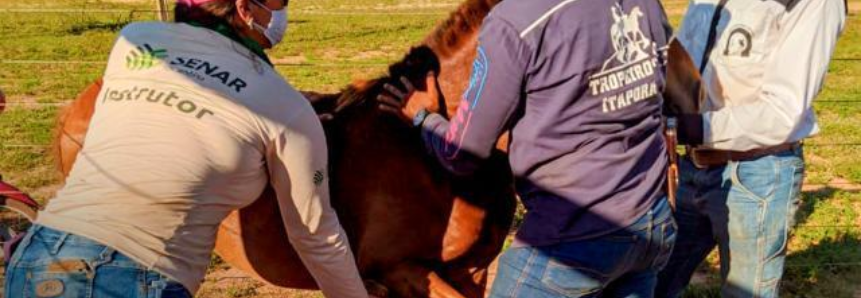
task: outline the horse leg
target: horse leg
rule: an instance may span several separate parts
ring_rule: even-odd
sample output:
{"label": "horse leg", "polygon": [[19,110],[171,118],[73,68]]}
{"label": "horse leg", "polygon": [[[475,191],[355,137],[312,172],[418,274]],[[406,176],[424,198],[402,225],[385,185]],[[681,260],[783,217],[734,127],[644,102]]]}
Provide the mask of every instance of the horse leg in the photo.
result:
{"label": "horse leg", "polygon": [[444,274],[454,287],[456,287],[464,297],[475,298],[481,298],[485,296],[486,291],[485,286],[488,276],[488,270],[480,266],[476,267],[474,266],[470,268],[447,268]]}
{"label": "horse leg", "polygon": [[498,268],[499,262],[499,256],[497,256],[491,264],[487,270],[487,273],[485,281],[485,288],[484,297],[488,297],[490,295],[493,284],[497,275]]}
{"label": "horse leg", "polygon": [[363,281],[368,294],[377,297],[389,297],[389,289],[385,286],[373,280],[367,279]]}
{"label": "horse leg", "polygon": [[441,260],[444,262],[449,262],[461,258],[469,252],[479,240],[482,234],[483,224],[487,215],[486,210],[481,207],[470,203],[464,199],[459,197],[455,199],[453,206],[450,219],[443,240]]}
{"label": "horse leg", "polygon": [[395,297],[419,297],[442,298],[465,298],[462,294],[453,288],[448,282],[444,280],[434,271],[424,266],[410,262],[406,262],[398,265],[385,273],[383,279],[393,293]]}

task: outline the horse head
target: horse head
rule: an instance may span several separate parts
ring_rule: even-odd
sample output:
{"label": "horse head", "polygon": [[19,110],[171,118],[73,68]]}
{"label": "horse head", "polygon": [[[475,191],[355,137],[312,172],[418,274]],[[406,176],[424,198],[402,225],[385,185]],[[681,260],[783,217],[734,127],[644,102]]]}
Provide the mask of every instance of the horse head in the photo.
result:
{"label": "horse head", "polygon": [[387,75],[373,79],[356,81],[337,94],[323,94],[312,92],[303,92],[320,114],[332,113],[337,118],[338,114],[351,107],[373,101],[379,93],[383,92],[382,86],[387,83],[403,88],[399,78],[405,76],[420,90],[426,89],[424,78],[429,71],[434,71],[438,76],[441,98],[440,107],[446,107],[440,111],[444,115],[453,115],[456,111],[463,93],[467,87],[471,70],[471,64],[476,52],[478,32],[483,21],[492,8],[503,0],[467,0],[445,20],[440,23],[432,33],[428,35],[422,43],[414,47],[399,61],[390,66]]}

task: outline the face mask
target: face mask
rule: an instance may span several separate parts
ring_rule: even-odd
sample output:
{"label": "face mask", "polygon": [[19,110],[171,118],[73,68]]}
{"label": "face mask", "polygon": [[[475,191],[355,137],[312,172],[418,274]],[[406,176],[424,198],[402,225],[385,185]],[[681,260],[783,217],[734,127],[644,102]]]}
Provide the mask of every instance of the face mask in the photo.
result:
{"label": "face mask", "polygon": [[270,12],[271,18],[268,27],[265,28],[252,20],[248,23],[256,30],[264,35],[273,47],[274,46],[281,42],[286,32],[288,24],[287,13],[286,7],[279,10],[272,10],[256,0],[252,0],[257,5]]}

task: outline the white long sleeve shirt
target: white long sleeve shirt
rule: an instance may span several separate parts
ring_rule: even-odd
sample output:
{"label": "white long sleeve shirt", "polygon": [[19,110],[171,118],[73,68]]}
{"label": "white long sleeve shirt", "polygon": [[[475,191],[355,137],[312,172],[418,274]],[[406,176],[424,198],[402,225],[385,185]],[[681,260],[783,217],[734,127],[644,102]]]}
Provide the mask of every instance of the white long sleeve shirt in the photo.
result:
{"label": "white long sleeve shirt", "polygon": [[[847,8],[844,0],[767,0],[763,1],[729,0],[725,6],[717,28],[716,40],[703,76],[708,95],[704,108],[704,146],[717,149],[742,151],[799,141],[819,133],[819,127],[811,104],[822,88],[824,79],[839,36],[844,28]],[[677,36],[698,66],[702,63],[713,15],[719,0],[692,0]]]}
{"label": "white long sleeve shirt", "polygon": [[213,31],[184,24],[162,23],[134,23],[123,29],[111,53],[84,146],[63,188],[40,215],[39,224],[92,239],[115,249],[142,264],[180,282],[193,294],[199,287],[209,262],[219,224],[229,213],[252,203],[269,183],[274,187],[289,239],[327,297],[367,297],[344,232],[330,204],[326,171],[327,151],[323,130],[310,104],[273,69],[241,45]]}

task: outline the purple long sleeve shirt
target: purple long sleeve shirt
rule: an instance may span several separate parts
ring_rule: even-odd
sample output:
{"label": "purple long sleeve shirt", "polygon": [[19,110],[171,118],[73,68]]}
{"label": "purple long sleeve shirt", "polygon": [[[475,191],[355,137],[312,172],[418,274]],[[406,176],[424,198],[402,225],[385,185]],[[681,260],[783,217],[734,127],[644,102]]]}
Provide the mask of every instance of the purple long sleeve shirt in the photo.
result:
{"label": "purple long sleeve shirt", "polygon": [[664,80],[664,57],[669,36],[669,28],[663,9],[657,0],[608,1],[604,0],[508,0],[498,5],[485,20],[479,35],[479,44],[470,82],[459,109],[450,121],[437,114],[432,114],[422,123],[423,137],[427,146],[444,166],[454,173],[469,174],[489,156],[501,133],[511,130],[509,157],[516,180],[517,190],[528,211],[517,235],[517,242],[527,245],[538,246],[602,236],[628,226],[648,211],[655,201],[665,196],[665,187],[667,159],[660,118]]}

